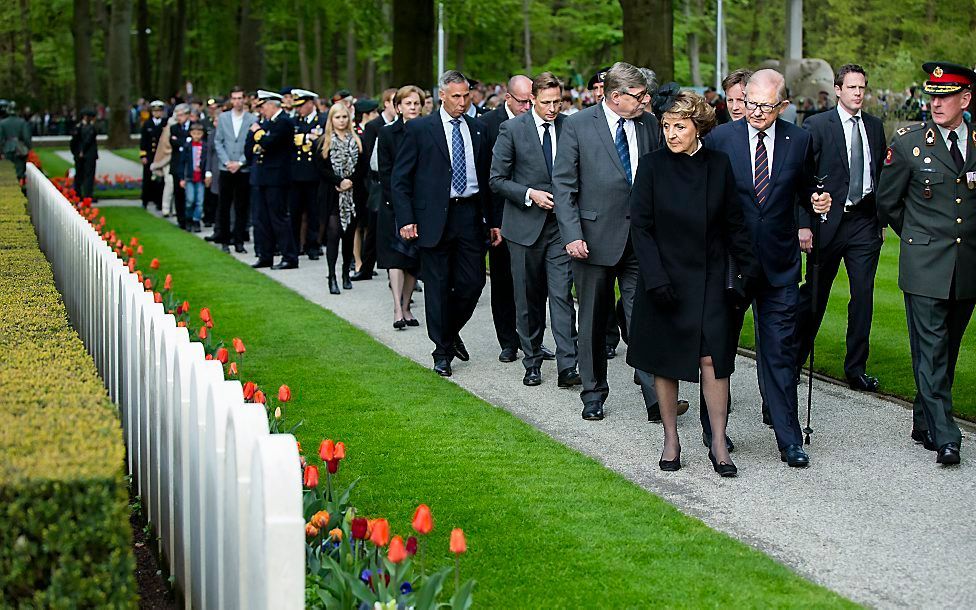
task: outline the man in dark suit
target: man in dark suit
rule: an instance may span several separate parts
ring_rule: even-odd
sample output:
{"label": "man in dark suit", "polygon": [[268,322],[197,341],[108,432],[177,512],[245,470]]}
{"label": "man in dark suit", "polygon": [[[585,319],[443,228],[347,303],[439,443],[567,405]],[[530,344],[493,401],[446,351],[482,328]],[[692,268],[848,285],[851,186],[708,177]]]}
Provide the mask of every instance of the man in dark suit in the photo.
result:
{"label": "man in dark suit", "polygon": [[[282,95],[271,91],[258,90],[259,111],[265,120],[261,123],[252,124],[254,164],[258,170],[252,175],[254,188],[253,192],[255,249],[259,257],[253,268],[292,269],[298,268],[298,254],[288,216],[288,192],[291,181],[290,168],[295,153],[294,140],[294,124],[282,109]],[[282,259],[276,266],[272,260],[277,249],[281,252]]]}
{"label": "man in dark suit", "polygon": [[419,248],[422,268],[428,334],[435,346],[433,352],[434,370],[443,377],[452,375],[451,362],[454,357],[466,361],[470,358],[459,333],[473,313],[485,283],[485,248],[489,238],[489,229],[484,225],[487,212],[491,242],[496,245],[501,239],[500,228],[490,212],[490,193],[488,183],[488,151],[484,122],[464,115],[469,102],[469,84],[464,75],[454,69],[442,74],[439,81],[440,110],[425,117],[405,123],[405,134],[392,171],[392,198],[400,234],[405,240],[415,240]]}
{"label": "man in dark suit", "polygon": [[84,109],[81,113],[82,120],[76,126],[69,144],[75,163],[75,185],[77,194],[82,198],[93,197],[94,179],[96,171],[96,163],[98,158],[97,141],[97,130],[94,122],[96,113],[90,109]]}
{"label": "man in dark suit", "polygon": [[143,166],[142,187],[142,204],[145,209],[151,202],[161,207],[161,199],[163,187],[163,180],[154,180],[150,165],[155,155],[161,134],[165,125],[165,110],[164,103],[160,100],[155,100],[150,103],[150,110],[151,116],[141,126],[139,153],[141,162]]}
{"label": "man in dark suit", "polygon": [[383,196],[378,169],[378,160],[377,139],[381,128],[396,121],[398,117],[393,103],[397,88],[387,88],[382,95],[383,108],[379,115],[365,124],[361,138],[364,150],[360,156],[361,175],[365,176],[366,214],[361,253],[362,264],[360,269],[350,274],[350,280],[355,281],[372,280],[376,263],[376,238],[379,207],[382,203]]}
{"label": "man in dark suit", "polygon": [[291,183],[289,191],[289,213],[294,241],[297,249],[302,245],[301,229],[304,217],[306,229],[303,250],[310,260],[316,260],[322,255],[318,239],[321,221],[320,209],[321,205],[318,194],[320,177],[314,163],[317,140],[323,135],[325,128],[325,117],[320,116],[315,107],[316,93],[302,89],[292,89],[290,93],[294,112],[294,135],[295,151],[291,167]]}
{"label": "man in dark suit", "polygon": [[[737,187],[738,201],[742,208],[763,273],[751,290],[757,314],[756,332],[762,345],[758,363],[764,381],[763,400],[768,405],[781,459],[793,467],[806,467],[810,459],[802,448],[803,440],[798,418],[797,389],[795,381],[796,346],[794,342],[801,263],[796,221],[797,205],[812,206],[817,214],[830,210],[830,193],[816,194],[814,181],[815,167],[810,133],[777,117],[789,102],[786,98],[785,80],[780,73],[766,68],[751,75],[745,90],[746,120],[727,123],[716,128],[705,139],[706,146],[726,153],[731,159]],[[710,436],[711,432],[706,426],[705,434]]]}
{"label": "man in dark suit", "polygon": [[[516,308],[510,252],[505,240],[489,249],[489,268],[491,277],[490,298],[492,316],[497,338],[501,349],[499,360],[507,363],[516,361],[519,344],[519,335],[516,329]],[[493,150],[501,126],[504,122],[528,112],[531,107],[532,80],[523,75],[515,75],[508,81],[508,89],[503,103],[493,110],[484,114],[480,118],[485,124],[489,151]],[[500,224],[503,222],[505,198],[496,192],[491,197],[493,212]]]}
{"label": "man in dark suit", "polygon": [[[554,212],[552,173],[558,138],[565,117],[559,113],[562,95],[562,84],[552,73],[544,72],[532,81],[531,92],[534,109],[502,123],[493,150],[490,182],[493,191],[504,198],[505,213],[502,218],[502,235],[510,252],[518,335],[524,356],[524,385],[541,385],[542,342],[545,326],[545,305],[548,297],[557,353],[558,387],[569,387],[583,383],[577,371],[577,338],[572,290],[572,270],[569,255],[564,249]],[[491,289],[495,290],[495,277],[493,273]]]}
{"label": "man in dark suit", "polygon": [[[630,241],[629,197],[634,175],[640,158],[661,145],[659,125],[656,118],[644,110],[649,97],[646,77],[637,67],[619,61],[605,74],[603,102],[566,118],[561,131],[553,175],[555,211],[565,249],[573,259],[573,271],[579,302],[579,365],[582,382],[583,419],[594,421],[604,419],[604,402],[608,396],[606,338],[608,310],[613,307],[614,279],[619,282],[625,317],[629,321],[639,272],[637,260]],[[652,376],[639,370],[637,374],[649,415],[658,409]]]}
{"label": "man in dark suit", "polygon": [[960,463],[961,432],[952,415],[952,385],[961,342],[976,305],[976,215],[970,212],[976,209],[976,130],[964,120],[963,112],[971,102],[976,73],[963,65],[932,61],[922,66],[929,76],[922,89],[930,98],[932,121],[899,129],[888,149],[877,198],[881,220],[900,236],[899,285],[904,294],[914,375],[916,383],[912,439],[937,453],[937,463],[952,465]]}
{"label": "man in dark suit", "polygon": [[180,103],[174,107],[174,117],[176,122],[170,126],[170,142],[171,150],[170,171],[174,181],[174,203],[178,225],[182,228],[186,227],[185,209],[186,203],[185,190],[178,187],[178,171],[182,166],[182,154],[190,139],[189,131],[190,119],[190,105],[186,103]]}
{"label": "man in dark suit", "polygon": [[852,63],[841,67],[835,76],[836,108],[809,117],[802,125],[811,135],[813,150],[817,165],[816,176],[825,177],[825,190],[831,194],[834,204],[824,220],[819,216],[812,216],[804,210],[799,213],[799,240],[802,251],[809,252],[814,248],[812,225],[819,222],[819,274],[817,280],[817,311],[813,310],[812,268],[808,267],[805,283],[800,287],[796,343],[798,347],[796,365],[798,371],[807,358],[823,318],[833,281],[843,259],[850,281],[851,300],[848,307],[847,352],[844,365],[846,377],[852,389],[872,392],[878,389],[878,379],[866,374],[873,306],[873,289],[882,243],[881,228],[878,221],[875,194],[882,167],[885,145],[883,124],[880,119],[862,111],[867,79],[864,69]]}

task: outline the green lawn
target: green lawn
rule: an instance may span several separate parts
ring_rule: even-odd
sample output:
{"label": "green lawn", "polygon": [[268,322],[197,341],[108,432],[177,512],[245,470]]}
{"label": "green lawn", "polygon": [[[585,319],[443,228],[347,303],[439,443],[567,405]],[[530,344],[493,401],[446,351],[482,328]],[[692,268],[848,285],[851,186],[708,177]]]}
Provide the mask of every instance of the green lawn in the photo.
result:
{"label": "green lawn", "polygon": [[[874,312],[870,345],[870,355],[867,367],[868,373],[880,378],[882,392],[911,399],[915,392],[908,338],[903,296],[897,285],[899,240],[889,229],[884,245],[876,278]],[[847,306],[850,296],[848,278],[843,265],[833,285],[826,315],[816,343],[816,370],[839,379],[844,379],[843,363],[846,351]],[[964,339],[957,364],[953,395],[955,414],[976,421],[976,328],[976,324],[970,324]],[[754,347],[753,320],[749,311],[739,344],[750,349]]]}
{"label": "green lawn", "polygon": [[[68,170],[73,167],[73,163],[60,157],[55,149],[47,148],[37,148],[36,151],[41,161],[43,171],[49,177],[58,177],[65,176]],[[139,199],[141,195],[141,189],[131,189],[118,188],[114,189],[96,190],[95,195],[101,199]],[[138,148],[116,149],[112,151],[131,160],[133,153],[135,162],[139,162]]]}
{"label": "green lawn", "polygon": [[765,555],[705,526],[591,459],[569,449],[511,415],[488,404],[422,366],[400,356],[336,316],[197,239],[136,208],[104,208],[109,224],[124,236],[139,236],[148,256],[159,257],[162,272],[173,273],[175,291],[190,301],[192,311],[208,305],[215,319],[215,333],[228,339],[240,335],[249,348],[241,373],[273,390],[281,383],[290,384],[295,397],[287,415],[290,421],[305,420],[297,434],[311,461],[323,436],[345,441],[348,451],[339,482],[363,477],[352,499],[367,515],[390,517],[393,533],[407,533],[414,507],[424,501],[432,507],[435,523],[430,556],[447,563],[447,540],[451,527],[464,527],[470,550],[461,563],[463,574],[477,579],[476,607],[576,608],[581,607],[813,607],[849,606],[846,600],[802,578]]}
{"label": "green lawn", "polygon": [[112,149],[112,152],[124,158],[132,161],[141,164],[140,151],[138,147],[130,147],[126,148]]}

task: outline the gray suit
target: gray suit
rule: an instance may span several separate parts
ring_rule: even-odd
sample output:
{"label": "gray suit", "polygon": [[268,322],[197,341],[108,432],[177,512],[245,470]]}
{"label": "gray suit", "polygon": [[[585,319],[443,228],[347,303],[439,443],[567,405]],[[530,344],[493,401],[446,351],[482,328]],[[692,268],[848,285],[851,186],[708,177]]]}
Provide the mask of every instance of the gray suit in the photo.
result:
{"label": "gray suit", "polygon": [[[531,202],[525,205],[528,188],[553,193],[552,181],[536,126],[534,110],[502,123],[494,146],[489,184],[495,193],[505,198],[501,235],[507,240],[510,253],[516,311],[516,327],[524,356],[523,363],[526,369],[540,367],[542,360],[541,348],[545,326],[545,305],[548,294],[553,335],[555,339],[558,371],[575,370],[577,365],[577,339],[570,258],[563,245],[555,215]],[[558,114],[550,133],[553,143],[557,143],[564,117]]]}
{"label": "gray suit", "polygon": [[242,164],[239,172],[248,172],[244,152],[244,147],[247,135],[251,124],[257,120],[255,115],[245,111],[239,133],[235,137],[231,110],[221,113],[214,137],[214,146],[219,162],[219,166],[222,171],[226,168],[228,162],[237,161]]}
{"label": "gray suit", "polygon": [[[630,215],[629,198],[631,186],[617,152],[602,103],[567,117],[560,135],[553,177],[556,215],[564,245],[577,240],[584,240],[589,250],[588,258],[572,262],[579,303],[579,365],[583,383],[582,402],[605,401],[609,393],[606,372],[605,330],[616,279],[619,283],[625,317],[629,323],[638,277],[637,260],[630,242]],[[639,158],[660,147],[661,139],[657,120],[652,114],[646,113],[634,120]],[[647,407],[657,404],[652,375],[637,371]],[[630,159],[631,165],[635,170],[639,159]]]}
{"label": "gray suit", "polygon": [[[219,178],[213,182],[219,186],[219,198],[215,231],[215,242],[227,245],[232,242],[241,248],[247,239],[250,202],[249,168],[245,155],[245,144],[251,125],[257,121],[257,117],[251,113],[244,111],[239,132],[235,135],[233,121],[233,111],[226,111],[219,115],[213,139],[213,149],[219,163]],[[234,161],[240,162],[241,166],[234,174],[227,169],[227,163]],[[231,212],[232,208],[234,212],[234,222],[231,226]]]}

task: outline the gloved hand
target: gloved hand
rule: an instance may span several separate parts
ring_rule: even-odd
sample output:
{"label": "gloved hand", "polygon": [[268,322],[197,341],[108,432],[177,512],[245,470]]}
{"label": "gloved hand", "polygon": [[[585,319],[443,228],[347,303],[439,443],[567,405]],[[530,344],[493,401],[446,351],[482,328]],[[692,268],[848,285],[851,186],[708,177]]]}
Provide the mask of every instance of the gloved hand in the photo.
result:
{"label": "gloved hand", "polygon": [[668,283],[650,290],[649,295],[654,303],[663,308],[671,308],[678,304],[678,297],[674,290],[672,285]]}

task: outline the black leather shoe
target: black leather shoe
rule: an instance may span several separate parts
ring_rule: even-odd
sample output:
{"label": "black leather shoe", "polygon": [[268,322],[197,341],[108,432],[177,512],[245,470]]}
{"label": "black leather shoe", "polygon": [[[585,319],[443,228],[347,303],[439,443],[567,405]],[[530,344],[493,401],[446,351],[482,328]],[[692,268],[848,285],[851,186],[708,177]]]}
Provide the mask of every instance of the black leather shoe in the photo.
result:
{"label": "black leather shoe", "polygon": [[313,251],[307,253],[307,256],[309,260],[318,260],[320,259],[320,255]]}
{"label": "black leather shoe", "polygon": [[711,450],[708,451],[708,456],[713,466],[714,471],[724,478],[733,477],[737,476],[737,467],[731,461],[727,463],[725,462],[717,462],[715,457]]}
{"label": "black leather shoe", "polygon": [[523,384],[527,386],[536,386],[540,385],[542,381],[540,367],[531,367],[526,369],[523,379]]}
{"label": "black leather shoe", "polygon": [[674,460],[665,460],[663,459],[659,460],[659,466],[660,470],[668,472],[674,472],[680,470],[681,466],[680,457],[680,448],[677,455]]}
{"label": "black leather shoe", "polygon": [[299,266],[297,261],[281,261],[281,262],[273,266],[272,269],[279,270],[284,270],[297,269]]}
{"label": "black leather shoe", "polygon": [[[712,438],[711,434],[703,433],[702,437],[703,445],[711,451]],[[731,438],[726,434],[726,447],[728,452],[731,453],[735,451],[735,446]]]}
{"label": "black leather shoe", "polygon": [[354,287],[353,286],[350,279],[348,274],[343,274],[342,288],[345,290],[350,290]]}
{"label": "black leather shoe", "polygon": [[241,244],[235,244],[234,248],[236,253],[246,253],[247,251],[243,245]]}
{"label": "black leather shoe", "polygon": [[911,434],[911,439],[917,443],[921,443],[925,450],[933,451],[937,451],[938,449],[929,431],[925,430],[918,430],[913,427]]}
{"label": "black leather shoe", "polygon": [[541,348],[542,357],[544,361],[552,361],[556,359],[556,355],[550,349],[543,345]]}
{"label": "black leather shoe", "polygon": [[659,423],[662,422],[659,407],[659,403],[656,402],[651,405],[646,406],[647,413],[647,417],[649,422]]}
{"label": "black leather shoe", "polygon": [[780,450],[781,461],[787,462],[790,467],[807,467],[809,464],[809,458],[800,445],[790,445],[785,448]]}
{"label": "black leather shoe", "polygon": [[457,358],[461,360],[467,362],[470,358],[469,354],[465,347],[463,342],[459,336],[455,342],[453,346],[454,351]]}
{"label": "black leather shoe", "polygon": [[614,359],[616,356],[616,348],[611,346],[606,346],[606,357],[609,361],[610,360]]}
{"label": "black leather shoe", "polygon": [[848,381],[850,388],[857,391],[872,392],[877,392],[879,388],[879,381],[877,378],[869,376],[865,374],[862,374],[857,377],[848,379]]}
{"label": "black leather shoe", "polygon": [[589,421],[601,421],[604,417],[603,402],[598,400],[594,400],[585,403],[582,412],[582,419]]}
{"label": "black leather shoe", "polygon": [[443,377],[448,377],[452,376],[452,372],[451,367],[449,361],[445,360],[435,360],[433,367],[433,370],[439,375]]}
{"label": "black leather shoe", "polygon": [[221,249],[224,253],[230,253],[230,249],[228,245],[226,244],[222,244]]}
{"label": "black leather shoe", "polygon": [[341,293],[339,287],[336,277],[332,276],[328,278],[329,290],[330,294],[337,295]]}
{"label": "black leather shoe", "polygon": [[960,463],[960,450],[959,443],[948,443],[940,447],[937,456],[937,463],[945,465],[955,465]]}
{"label": "black leather shoe", "polygon": [[204,238],[206,242],[213,242],[217,241],[218,236],[215,234],[211,234],[204,237]]}
{"label": "black leather shoe", "polygon": [[250,266],[255,269],[266,268],[271,268],[273,265],[273,261],[267,260],[259,260]]}
{"label": "black leather shoe", "polygon": [[360,281],[371,280],[373,277],[373,273],[371,270],[364,273],[365,270],[361,270],[358,272],[354,272],[349,275],[350,281]]}
{"label": "black leather shoe", "polygon": [[502,349],[498,357],[498,360],[503,363],[509,363],[517,361],[517,348],[507,347]]}
{"label": "black leather shoe", "polygon": [[575,369],[571,368],[559,372],[557,383],[558,387],[565,388],[581,385],[582,383],[581,377]]}

